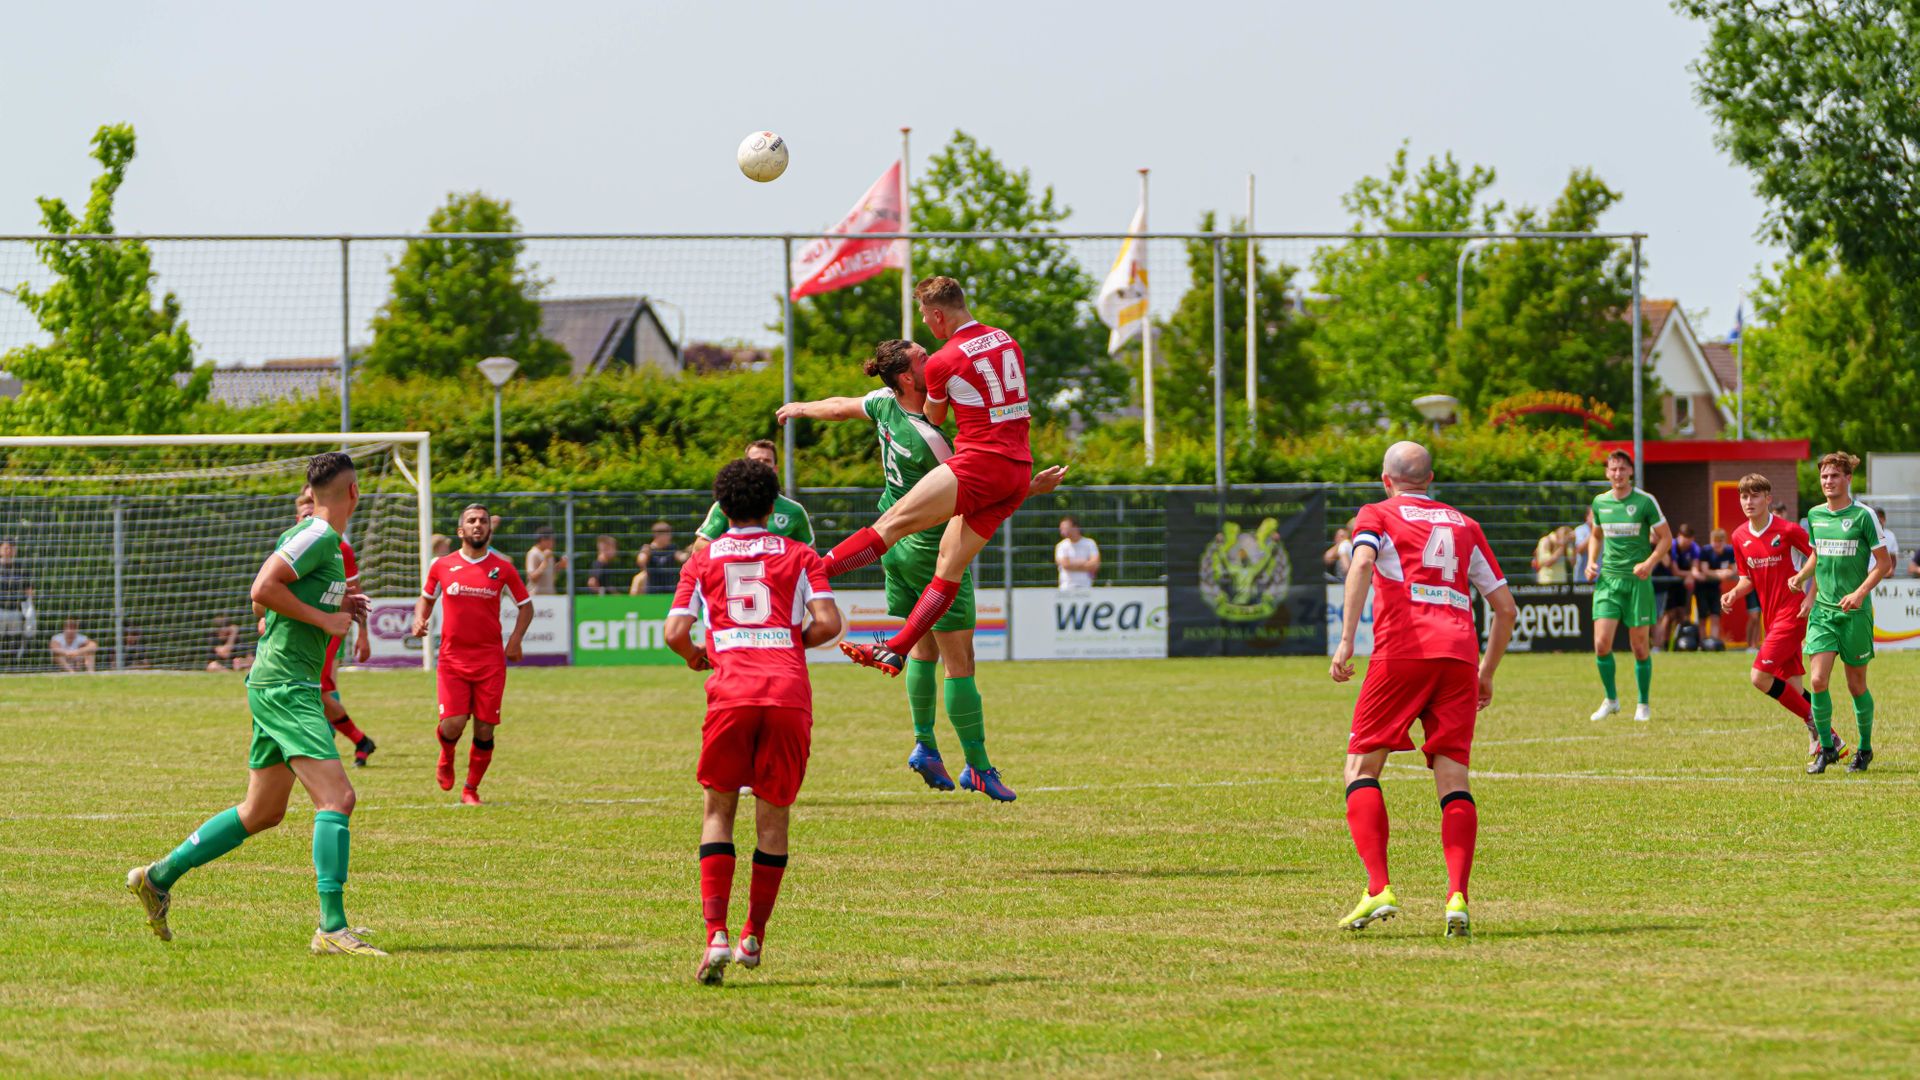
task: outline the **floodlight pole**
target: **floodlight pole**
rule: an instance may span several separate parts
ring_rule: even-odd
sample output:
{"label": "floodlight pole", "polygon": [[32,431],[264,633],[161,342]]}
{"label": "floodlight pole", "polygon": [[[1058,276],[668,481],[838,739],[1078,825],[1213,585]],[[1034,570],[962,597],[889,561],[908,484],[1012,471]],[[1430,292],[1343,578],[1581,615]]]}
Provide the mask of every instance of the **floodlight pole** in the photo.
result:
{"label": "floodlight pole", "polygon": [[[785,285],[782,296],[784,342],[782,363],[783,377],[782,404],[794,401],[797,395],[795,381],[795,338],[793,310],[792,236],[783,237],[783,261]],[[783,450],[782,459],[784,492],[792,499],[797,493],[795,483],[795,455],[797,443],[796,424],[790,421],[782,426]]]}
{"label": "floodlight pole", "polygon": [[1250,173],[1247,180],[1247,250],[1245,311],[1246,333],[1246,399],[1248,432],[1250,437],[1257,434],[1257,346],[1256,325],[1258,292],[1257,287],[1257,242],[1254,238],[1255,188],[1255,175]]}
{"label": "floodlight pole", "polygon": [[1225,453],[1224,386],[1224,325],[1223,278],[1224,238],[1216,233],[1212,241],[1213,323],[1213,352],[1214,368],[1213,391],[1215,442],[1215,488],[1224,492],[1227,486]]}
{"label": "floodlight pole", "polygon": [[[912,323],[914,312],[911,241],[901,241],[902,264],[901,309],[901,339],[911,341],[913,337]],[[911,232],[909,178],[910,146],[909,139],[911,127],[901,127],[900,190],[901,221],[899,228],[902,233]]]}
{"label": "floodlight pole", "polygon": [[1642,238],[1636,235],[1631,238],[1632,254],[1632,294],[1631,335],[1633,390],[1633,449],[1636,488],[1644,486],[1643,434],[1642,343],[1641,246]]}
{"label": "floodlight pole", "polygon": [[519,366],[517,361],[506,357],[491,357],[478,362],[476,366],[492,385],[494,390],[494,471],[497,480],[503,473],[502,405],[502,390],[506,382],[511,379]]}
{"label": "floodlight pole", "polygon": [[341,422],[341,433],[346,434],[352,432],[350,400],[351,360],[350,238],[340,237],[341,270],[341,328],[340,379],[339,393]]}

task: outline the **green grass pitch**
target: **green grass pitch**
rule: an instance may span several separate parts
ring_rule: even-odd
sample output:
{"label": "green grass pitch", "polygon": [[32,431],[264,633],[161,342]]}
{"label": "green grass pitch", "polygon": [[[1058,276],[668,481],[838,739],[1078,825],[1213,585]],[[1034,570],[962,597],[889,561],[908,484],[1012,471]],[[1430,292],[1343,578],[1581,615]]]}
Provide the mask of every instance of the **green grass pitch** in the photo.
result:
{"label": "green grass pitch", "polygon": [[[1444,876],[1433,787],[1415,755],[1397,755],[1385,779],[1400,918],[1353,935],[1333,928],[1365,883],[1345,829],[1339,771],[1354,686],[1334,687],[1321,660],[1037,663],[983,667],[991,747],[1021,801],[927,792],[902,764],[911,742],[901,686],[850,668],[817,670],[814,763],[796,812],[792,863],[760,971],[731,970],[720,990],[696,986],[699,678],[676,668],[516,671],[483,808],[463,808],[434,785],[430,677],[416,671],[344,676],[351,712],[382,746],[361,772],[347,912],[394,955],[385,961],[307,955],[316,915],[303,795],[283,825],[177,885],[170,946],[151,937],[120,879],[242,793],[248,720],[238,679],[206,675],[15,679],[0,684],[0,1075],[898,1074],[921,1071],[1189,1075],[1914,1075],[1920,1072],[1920,754],[1910,717],[1920,694],[1920,656],[1888,655],[1874,665],[1880,759],[1869,776],[1805,777],[1801,727],[1745,683],[1746,655],[1658,657],[1654,724],[1585,720],[1599,696],[1590,657],[1511,657],[1477,735],[1480,835],[1470,944],[1441,938]],[[1837,728],[1853,739],[1848,699],[1836,693]],[[745,914],[746,858],[741,859],[733,922]]]}

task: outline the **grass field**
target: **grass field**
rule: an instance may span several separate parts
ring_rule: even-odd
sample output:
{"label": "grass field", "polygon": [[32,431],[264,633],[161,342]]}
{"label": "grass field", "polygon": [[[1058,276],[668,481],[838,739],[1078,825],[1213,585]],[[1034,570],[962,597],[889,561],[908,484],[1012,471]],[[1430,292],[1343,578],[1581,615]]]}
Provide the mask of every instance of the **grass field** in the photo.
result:
{"label": "grass field", "polygon": [[[698,677],[676,669],[527,670],[514,674],[484,808],[462,808],[432,783],[431,686],[420,672],[344,676],[352,713],[382,744],[359,786],[347,912],[394,955],[383,962],[306,954],[315,918],[308,809],[176,885],[171,945],[153,939],[120,879],[241,794],[247,722],[238,679],[207,675],[13,679],[0,684],[0,1066],[5,1075],[847,1074],[907,1071],[1418,1076],[1489,1074],[1920,1074],[1919,752],[1910,718],[1920,694],[1920,656],[1875,663],[1879,760],[1869,777],[1804,777],[1802,729],[1744,683],[1745,656],[1659,657],[1653,725],[1585,720],[1598,695],[1588,657],[1511,657],[1475,749],[1481,824],[1470,944],[1440,937],[1444,882],[1433,789],[1415,754],[1396,757],[1385,780],[1401,918],[1352,935],[1333,928],[1365,884],[1344,825],[1339,769],[1351,696],[1315,660],[987,665],[982,674],[992,747],[1020,802],[928,793],[901,764],[910,745],[901,687],[849,668],[818,669],[814,764],[796,813],[792,865],[759,972],[731,971],[723,989],[695,985]],[[743,856],[734,919],[745,913]]]}

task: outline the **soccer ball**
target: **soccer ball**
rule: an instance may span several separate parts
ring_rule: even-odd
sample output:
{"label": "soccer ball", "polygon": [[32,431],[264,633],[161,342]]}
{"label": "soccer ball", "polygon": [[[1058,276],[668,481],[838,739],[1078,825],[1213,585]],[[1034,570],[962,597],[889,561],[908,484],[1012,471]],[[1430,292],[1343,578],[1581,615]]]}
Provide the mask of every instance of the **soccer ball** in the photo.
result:
{"label": "soccer ball", "polygon": [[743,140],[737,151],[737,162],[742,173],[756,182],[770,182],[781,176],[788,164],[788,151],[784,140],[775,133],[768,131],[753,132]]}

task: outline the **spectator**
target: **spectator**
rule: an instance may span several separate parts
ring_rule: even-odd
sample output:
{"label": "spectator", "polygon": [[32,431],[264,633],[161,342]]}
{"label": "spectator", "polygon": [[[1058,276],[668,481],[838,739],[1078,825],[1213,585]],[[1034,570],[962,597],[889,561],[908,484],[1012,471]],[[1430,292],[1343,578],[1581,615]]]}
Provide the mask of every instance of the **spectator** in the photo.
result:
{"label": "spectator", "polygon": [[525,560],[525,581],[531,593],[537,595],[551,595],[555,593],[556,572],[566,568],[567,562],[566,558],[555,553],[555,540],[551,526],[542,525],[536,530],[534,546],[528,551]]}
{"label": "spectator", "polygon": [[1054,559],[1059,572],[1058,587],[1062,592],[1091,588],[1100,567],[1100,555],[1097,543],[1089,537],[1084,536],[1076,519],[1067,515],[1060,520],[1058,528],[1062,538],[1055,547]]}
{"label": "spectator", "polygon": [[1695,540],[1693,526],[1683,523],[1671,541],[1665,561],[1672,575],[1666,589],[1666,604],[1657,626],[1655,640],[1660,648],[1670,647],[1670,635],[1679,623],[1691,620],[1694,589],[1700,577],[1698,565],[1702,551]]}
{"label": "spectator", "polygon": [[123,644],[120,661],[121,666],[129,670],[150,668],[151,664],[144,641],[143,634],[136,625],[127,624],[122,632]]}
{"label": "spectator", "polygon": [[657,521],[651,526],[651,541],[643,547],[636,559],[636,566],[642,569],[634,577],[629,590],[630,595],[640,595],[644,593],[672,593],[677,586],[681,566],[689,557],[688,552],[675,547],[670,523]]}
{"label": "spectator", "polygon": [[628,579],[623,568],[619,564],[618,542],[613,535],[602,534],[596,538],[596,557],[591,565],[589,576],[586,583],[587,591],[595,595],[620,594],[626,591]]}
{"label": "spectator", "polygon": [[1916,577],[1920,577],[1920,547],[1916,547],[1911,554],[1909,564],[1909,576]]}
{"label": "spectator", "polygon": [[216,618],[208,633],[210,653],[206,668],[210,672],[232,671],[245,672],[251,667],[251,656],[249,651],[241,642],[239,626],[229,617],[223,615]]}
{"label": "spectator", "polygon": [[431,546],[433,559],[438,560],[451,552],[451,543],[448,537],[443,534],[434,533],[432,537]]}
{"label": "spectator", "polygon": [[1572,529],[1573,557],[1573,581],[1584,582],[1586,578],[1586,569],[1588,558],[1588,548],[1591,537],[1592,527],[1590,520],[1583,521]]}
{"label": "spectator", "polygon": [[78,620],[70,618],[64,621],[63,632],[52,637],[50,643],[50,650],[53,661],[63,672],[72,673],[86,672],[93,673],[96,669],[97,643],[80,632]]}
{"label": "spectator", "polygon": [[0,539],[0,651],[16,664],[25,659],[28,637],[32,632],[34,590],[30,575],[17,559],[17,548],[13,539]]}
{"label": "spectator", "polygon": [[1723,584],[1737,581],[1738,573],[1734,560],[1734,549],[1730,546],[1727,530],[1715,528],[1711,533],[1709,546],[1701,552],[1702,580],[1708,584],[1705,597],[1700,604],[1703,642],[1721,639],[1719,595],[1725,591]]}
{"label": "spectator", "polygon": [[1323,554],[1323,565],[1328,576],[1335,580],[1344,581],[1351,562],[1352,549],[1351,530],[1347,527],[1341,527],[1336,530],[1334,541]]}
{"label": "spectator", "polygon": [[1536,582],[1543,584],[1561,584],[1573,581],[1573,564],[1574,554],[1571,547],[1574,541],[1574,533],[1571,527],[1560,526],[1543,535],[1537,543],[1532,558],[1532,565],[1536,571]]}
{"label": "spectator", "polygon": [[1893,568],[1889,576],[1897,575],[1901,563],[1899,559],[1900,550],[1896,536],[1887,524],[1887,516],[1884,509],[1875,507],[1874,511],[1882,535],[1893,561]]}

